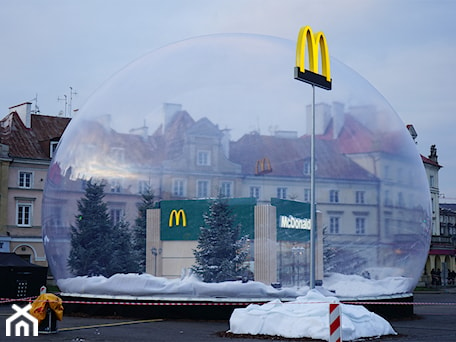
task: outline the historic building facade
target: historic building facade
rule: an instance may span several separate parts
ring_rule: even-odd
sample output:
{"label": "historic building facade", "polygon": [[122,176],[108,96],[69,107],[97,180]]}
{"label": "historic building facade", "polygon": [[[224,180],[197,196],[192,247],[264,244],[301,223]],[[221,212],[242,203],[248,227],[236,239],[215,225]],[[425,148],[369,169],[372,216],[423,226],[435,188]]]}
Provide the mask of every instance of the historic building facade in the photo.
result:
{"label": "historic building facade", "polygon": [[10,113],[0,121],[0,252],[13,252],[36,264],[47,266],[46,258],[41,237],[41,214],[42,196],[49,165],[53,154],[56,150],[59,140],[70,120],[69,118],[45,116],[31,111],[31,103],[27,102],[10,108]]}
{"label": "historic building facade", "polygon": [[[89,169],[101,171],[96,177],[105,181],[106,200],[111,217],[115,222],[123,218],[132,223],[137,215],[136,204],[139,200],[139,195],[147,185],[152,188],[157,200],[208,199],[222,195],[229,198],[254,198],[257,204],[268,203],[274,198],[310,202],[310,138],[308,134],[301,136],[292,131],[278,131],[266,136],[253,131],[232,142],[228,130],[221,129],[205,117],[196,121],[180,105],[172,104],[164,105],[165,120],[151,135],[145,127],[121,134],[109,127],[109,116],[96,118],[74,146],[65,154],[63,162],[52,166],[49,179],[58,187],[64,184],[67,194],[51,203],[51,216],[41,218],[41,201],[44,184],[52,155],[70,118],[42,116],[31,112],[31,103],[10,107],[10,113],[1,121],[0,216],[0,250],[30,256],[32,262],[45,264],[46,260],[41,241],[41,220],[53,220],[51,226],[66,234],[74,222],[76,203],[84,194],[84,187]],[[317,209],[321,214],[326,243],[335,247],[345,245],[348,239],[360,241],[353,246],[357,269],[362,271],[367,259],[378,258],[385,264],[394,253],[402,253],[403,246],[409,245],[415,229],[413,218],[421,210],[415,203],[414,174],[407,167],[407,161],[396,149],[401,144],[393,134],[378,142],[349,112],[345,112],[342,104],[318,104],[316,155],[324,157],[326,163],[316,160]],[[433,206],[433,242],[425,271],[428,275],[430,270],[445,262],[449,268],[454,268],[454,243],[453,252],[437,258],[437,242],[444,239],[439,228],[438,173],[439,167],[435,147],[429,157],[422,157],[429,182]],[[125,178],[118,174],[103,173],[104,167],[114,165],[120,170],[127,168],[134,176]],[[405,230],[411,233],[394,236],[387,230],[390,225],[408,225]],[[374,254],[370,246],[377,241],[381,241]],[[148,250],[148,258],[151,263],[154,255]],[[331,112],[337,120],[329,120]]]}

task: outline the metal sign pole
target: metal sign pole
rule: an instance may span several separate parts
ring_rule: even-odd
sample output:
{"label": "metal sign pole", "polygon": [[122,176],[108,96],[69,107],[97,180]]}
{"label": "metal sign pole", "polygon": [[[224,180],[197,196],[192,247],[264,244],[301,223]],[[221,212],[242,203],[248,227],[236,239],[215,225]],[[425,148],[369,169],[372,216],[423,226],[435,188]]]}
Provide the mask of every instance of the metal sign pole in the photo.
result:
{"label": "metal sign pole", "polygon": [[316,86],[312,85],[313,98],[312,103],[312,122],[311,145],[311,195],[310,218],[311,222],[310,239],[310,283],[309,285],[311,289],[315,289],[315,240],[316,226],[315,221],[316,217],[315,213],[316,209],[315,188],[315,87]]}
{"label": "metal sign pole", "polygon": [[[311,200],[310,215],[311,219],[310,242],[310,289],[315,288],[316,248],[316,219],[315,162],[315,85],[326,90],[331,90],[332,86],[332,80],[330,74],[330,60],[325,35],[321,32],[314,34],[309,26],[305,26],[299,30],[296,52],[296,65],[294,69],[294,78],[298,80],[312,85],[313,96],[312,103],[312,118],[311,149]],[[309,71],[305,67],[305,60],[306,42],[309,49]],[[318,49],[321,49],[321,58],[322,74],[318,73]]]}

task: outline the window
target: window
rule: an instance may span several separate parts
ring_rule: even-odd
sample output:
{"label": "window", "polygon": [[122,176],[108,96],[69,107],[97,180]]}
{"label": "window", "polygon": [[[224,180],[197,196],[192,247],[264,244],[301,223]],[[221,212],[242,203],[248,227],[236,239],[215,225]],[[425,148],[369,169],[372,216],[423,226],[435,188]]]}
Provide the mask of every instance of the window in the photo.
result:
{"label": "window", "polygon": [[305,189],[304,190],[304,202],[311,202],[311,190],[307,188]]}
{"label": "window", "polygon": [[306,175],[310,175],[311,173],[311,163],[310,159],[308,159],[304,160],[303,174]]}
{"label": "window", "polygon": [[223,197],[232,197],[232,182],[222,182],[221,184],[220,193]]}
{"label": "window", "polygon": [[403,207],[405,206],[405,202],[404,197],[402,192],[399,192],[398,195],[398,205],[399,207]]}
{"label": "window", "polygon": [[52,218],[49,220],[49,224],[52,228],[61,227],[63,226],[62,219],[62,208],[59,206],[52,206],[50,209],[52,213],[50,216]]}
{"label": "window", "polygon": [[50,156],[52,159],[57,149],[58,143],[58,141],[51,141],[50,144]]}
{"label": "window", "polygon": [[210,164],[210,155],[209,151],[202,151],[202,150],[197,152],[197,165],[200,166],[209,166]]}
{"label": "window", "polygon": [[386,179],[390,179],[391,177],[390,172],[391,174],[390,167],[389,165],[385,165],[384,168],[384,178]]}
{"label": "window", "polygon": [[329,233],[332,234],[338,234],[339,232],[339,217],[333,217],[335,216],[331,217],[330,218]]}
{"label": "window", "polygon": [[431,175],[429,177],[429,183],[430,187],[434,187],[434,177],[435,176]]}
{"label": "window", "polygon": [[389,218],[385,218],[384,223],[385,221],[385,236],[391,235],[390,234],[390,233],[392,230],[392,219],[388,217]]}
{"label": "window", "polygon": [[109,190],[113,193],[120,193],[121,191],[121,185],[119,180],[113,180],[111,184],[111,189]]}
{"label": "window", "polygon": [[110,217],[114,225],[119,223],[120,222],[121,222],[123,215],[123,210],[119,208],[114,208],[110,210]]}
{"label": "window", "polygon": [[364,204],[365,202],[365,192],[363,191],[356,191],[355,194],[355,200],[356,204]]}
{"label": "window", "polygon": [[17,214],[16,217],[16,222],[17,226],[24,227],[31,227],[32,225],[32,213],[33,205],[32,203],[20,201],[21,202],[17,202],[16,209]]}
{"label": "window", "polygon": [[339,191],[337,190],[330,190],[330,203],[338,203],[339,201]]}
{"label": "window", "polygon": [[30,188],[32,187],[33,173],[31,172],[20,171],[19,174],[19,181],[18,179],[19,187],[22,188]]}
{"label": "window", "polygon": [[385,190],[384,195],[384,205],[387,206],[392,206],[391,194],[389,190]]}
{"label": "window", "polygon": [[285,187],[281,187],[277,188],[277,198],[282,199],[286,199],[287,197],[287,188]]}
{"label": "window", "polygon": [[209,197],[209,181],[205,180],[201,180],[197,181],[197,197],[200,198],[205,198]]}
{"label": "window", "polygon": [[174,179],[173,181],[173,185],[172,192],[173,196],[180,197],[184,197],[185,195],[185,184],[183,179]]}
{"label": "window", "polygon": [[259,199],[260,195],[260,187],[256,186],[251,186],[250,189],[250,197],[252,197],[258,199]]}
{"label": "window", "polygon": [[356,234],[365,234],[365,221],[366,221],[364,217],[357,217],[356,220],[356,228],[355,230]]}

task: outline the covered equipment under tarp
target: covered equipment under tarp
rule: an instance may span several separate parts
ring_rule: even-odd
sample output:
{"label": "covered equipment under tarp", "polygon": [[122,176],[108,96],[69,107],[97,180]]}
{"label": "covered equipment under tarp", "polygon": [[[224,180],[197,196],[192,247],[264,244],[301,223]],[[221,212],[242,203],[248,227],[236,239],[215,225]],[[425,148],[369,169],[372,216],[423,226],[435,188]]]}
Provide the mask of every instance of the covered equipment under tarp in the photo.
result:
{"label": "covered equipment under tarp", "polygon": [[12,298],[18,298],[33,297],[40,294],[40,287],[46,284],[47,278],[47,267],[40,266],[32,264],[14,253],[0,253],[0,280],[0,289],[1,297]]}
{"label": "covered equipment under tarp", "polygon": [[63,307],[61,298],[53,294],[49,293],[44,293],[39,295],[32,304],[32,307],[29,312],[32,315],[39,320],[39,324],[45,319],[49,308],[53,312],[58,320],[62,320],[63,314]]}

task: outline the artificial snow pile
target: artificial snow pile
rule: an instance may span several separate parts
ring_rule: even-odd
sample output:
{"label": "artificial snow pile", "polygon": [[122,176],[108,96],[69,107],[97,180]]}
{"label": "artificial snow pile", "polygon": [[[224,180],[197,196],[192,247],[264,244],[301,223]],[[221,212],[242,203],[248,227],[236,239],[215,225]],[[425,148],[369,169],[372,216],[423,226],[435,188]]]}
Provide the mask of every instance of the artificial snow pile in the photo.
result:
{"label": "artificial snow pile", "polygon": [[[281,336],[287,338],[308,338],[325,340],[329,341],[329,303],[340,303],[336,297],[326,296],[317,290],[313,289],[305,296],[299,297],[294,301],[284,303],[277,299],[263,305],[253,304],[241,309],[235,309],[230,319],[230,332],[234,334]],[[341,312],[342,340],[349,341],[369,337],[378,337],[384,335],[393,335],[397,334],[388,322],[381,317],[359,305],[340,304]]]}
{"label": "artificial snow pile", "polygon": [[[101,276],[83,276],[58,280],[57,284],[63,292],[69,293],[116,296],[153,296],[208,297],[257,298],[294,298],[306,295],[309,290],[309,286],[295,287],[289,287],[277,289],[260,282],[252,281],[245,283],[238,281],[230,281],[218,283],[204,283],[193,274],[184,274],[180,279],[171,279],[145,274],[116,274],[108,278]],[[369,279],[356,275],[346,275],[334,273],[323,279],[323,287],[339,298],[365,298],[406,293],[413,287],[413,279],[399,276],[376,279]]]}
{"label": "artificial snow pile", "polygon": [[179,279],[169,279],[161,277],[156,277],[149,274],[116,274],[108,278],[101,276],[92,276],[94,277],[83,276],[58,280],[57,284],[62,291],[67,293],[80,294],[122,296],[133,296],[137,297],[152,296],[187,297],[195,298],[199,297],[236,298],[295,298],[308,292],[309,287],[303,287],[299,289],[287,288],[277,289],[260,282],[250,281],[246,283],[239,281],[230,281],[218,283],[205,283],[198,279],[194,274],[186,275]]}
{"label": "artificial snow pile", "polygon": [[[337,295],[337,297],[358,298],[374,297],[379,296],[391,295],[410,292],[409,291],[414,288],[414,280],[410,278],[398,276],[390,276],[381,278],[368,279],[359,275],[348,275],[337,273],[333,273],[323,279],[323,287]],[[356,293],[354,293],[354,289],[356,289]]]}

